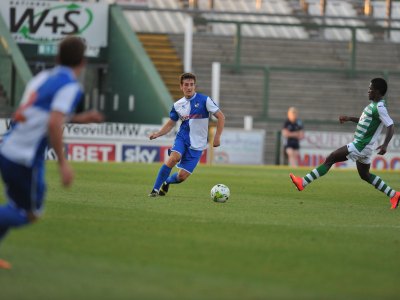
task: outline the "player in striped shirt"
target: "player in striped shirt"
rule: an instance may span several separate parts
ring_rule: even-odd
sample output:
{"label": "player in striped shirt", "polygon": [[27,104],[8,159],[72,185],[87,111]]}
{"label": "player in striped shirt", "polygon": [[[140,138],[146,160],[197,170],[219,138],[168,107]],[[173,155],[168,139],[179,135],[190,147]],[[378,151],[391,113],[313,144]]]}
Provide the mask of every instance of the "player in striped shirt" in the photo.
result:
{"label": "player in striped shirt", "polygon": [[[388,145],[394,133],[394,123],[388,113],[385,100],[383,98],[387,90],[387,84],[385,80],[381,78],[375,78],[371,80],[368,92],[369,100],[373,101],[362,111],[361,118],[345,116],[339,116],[340,123],[350,121],[358,124],[354,135],[354,139],[351,143],[336,150],[327,157],[324,163],[319,166],[302,178],[294,175],[290,173],[290,178],[298,190],[301,191],[309,184],[320,177],[326,174],[335,163],[345,161],[349,159],[356,162],[358,172],[361,178],[372,185],[377,189],[390,197],[391,209],[396,209],[399,203],[400,193],[396,191],[389,186],[378,176],[370,173],[371,156],[375,150],[379,150],[378,155],[384,155],[387,151]],[[375,148],[375,145],[381,133],[384,125],[386,128],[386,136],[382,145]]]}
{"label": "player in striped shirt", "polygon": [[[10,229],[30,224],[39,218],[43,209],[43,205],[46,188],[44,160],[46,148],[50,143],[58,157],[59,171],[62,185],[67,187],[73,182],[73,172],[63,153],[63,125],[65,121],[80,123],[99,122],[103,120],[103,116],[95,111],[84,112],[79,114],[74,114],[75,107],[82,98],[82,90],[77,78],[85,66],[84,52],[86,47],[81,38],[71,36],[66,38],[60,43],[57,58],[58,66],[52,69],[43,71],[34,77],[27,85],[20,105],[14,115],[11,130],[5,135],[0,147],[0,169],[5,188],[7,204],[0,205],[0,243]],[[0,259],[0,269],[10,269],[11,265],[6,261]]]}

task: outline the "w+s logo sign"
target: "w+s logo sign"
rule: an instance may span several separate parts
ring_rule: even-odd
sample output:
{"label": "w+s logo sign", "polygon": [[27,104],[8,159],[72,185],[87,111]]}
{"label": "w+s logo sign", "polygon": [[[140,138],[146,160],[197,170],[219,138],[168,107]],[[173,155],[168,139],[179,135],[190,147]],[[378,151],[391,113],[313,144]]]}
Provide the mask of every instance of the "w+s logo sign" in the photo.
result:
{"label": "w+s logo sign", "polygon": [[11,33],[20,35],[20,38],[36,43],[47,42],[55,42],[59,40],[64,36],[73,34],[78,35],[82,34],[91,24],[93,20],[93,12],[88,8],[74,3],[55,5],[50,2],[36,1],[31,1],[27,2],[31,6],[13,6],[11,0],[9,13],[10,29]]}

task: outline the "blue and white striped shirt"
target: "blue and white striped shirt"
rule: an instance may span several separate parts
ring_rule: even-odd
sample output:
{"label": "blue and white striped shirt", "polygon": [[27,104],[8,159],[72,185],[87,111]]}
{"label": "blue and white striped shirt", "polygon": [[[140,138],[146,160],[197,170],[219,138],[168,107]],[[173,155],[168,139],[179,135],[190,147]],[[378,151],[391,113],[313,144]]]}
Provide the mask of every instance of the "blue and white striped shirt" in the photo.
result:
{"label": "blue and white striped shirt", "polygon": [[188,99],[184,97],[175,102],[170,113],[170,118],[175,121],[182,120],[182,123],[178,132],[177,135],[185,140],[189,144],[191,149],[198,150],[204,150],[207,146],[209,114],[210,113],[214,114],[219,111],[219,108],[211,98],[205,95],[196,92],[192,98]]}
{"label": "blue and white striped shirt", "polygon": [[43,71],[34,77],[28,84],[26,88],[20,105],[15,114],[12,128],[6,135],[0,145],[0,153],[9,160],[27,167],[31,167],[44,160],[44,152],[48,144],[48,122],[51,111],[59,111],[67,116],[71,114],[82,97],[82,90],[71,69],[67,67],[59,66],[52,69]]}

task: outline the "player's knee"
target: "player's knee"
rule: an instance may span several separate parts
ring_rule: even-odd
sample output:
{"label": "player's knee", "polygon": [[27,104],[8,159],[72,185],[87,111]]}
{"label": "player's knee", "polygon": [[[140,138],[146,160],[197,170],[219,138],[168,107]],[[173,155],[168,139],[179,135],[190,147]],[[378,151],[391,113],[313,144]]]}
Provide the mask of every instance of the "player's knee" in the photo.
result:
{"label": "player's knee", "polygon": [[331,155],[329,155],[326,159],[324,163],[326,165],[332,165],[333,163],[333,156]]}
{"label": "player's knee", "polygon": [[328,169],[332,167],[336,162],[334,155],[330,154],[326,159],[324,163],[325,165]]}
{"label": "player's knee", "polygon": [[173,157],[170,157],[167,162],[166,165],[171,168],[173,168],[179,161],[179,160]]}
{"label": "player's knee", "polygon": [[365,173],[364,175],[364,173],[360,173],[359,175],[361,179],[369,183],[370,181],[370,175],[369,173]]}
{"label": "player's knee", "polygon": [[168,163],[174,166],[180,161],[181,157],[178,152],[172,152],[169,158]]}

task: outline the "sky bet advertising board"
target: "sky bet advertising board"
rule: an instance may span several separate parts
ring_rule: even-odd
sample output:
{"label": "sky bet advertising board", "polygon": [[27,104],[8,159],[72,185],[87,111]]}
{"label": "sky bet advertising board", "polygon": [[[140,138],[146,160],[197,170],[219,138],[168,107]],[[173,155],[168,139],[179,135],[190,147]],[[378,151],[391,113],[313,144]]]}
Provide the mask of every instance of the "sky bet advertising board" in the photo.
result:
{"label": "sky bet advertising board", "polygon": [[[143,163],[164,162],[169,158],[168,151],[174,142],[176,130],[172,130],[166,135],[150,142],[148,137],[151,133],[159,130],[161,125],[114,123],[90,124],[65,124],[63,129],[64,143],[64,152],[66,159],[74,161],[99,162],[138,162]],[[0,119],[0,142],[4,135],[10,128],[10,119]],[[55,151],[51,148],[46,151],[46,159],[51,160],[57,159]],[[207,163],[207,150],[204,150],[199,163]]]}

